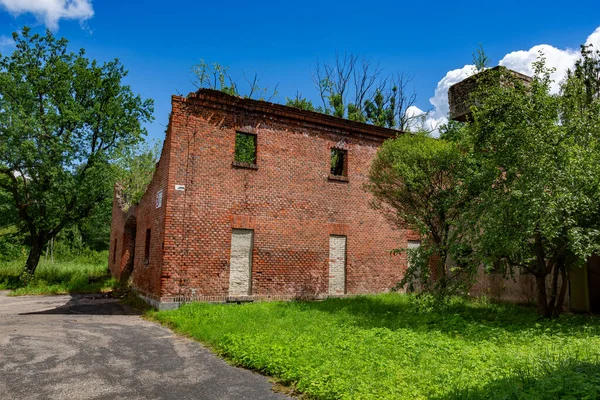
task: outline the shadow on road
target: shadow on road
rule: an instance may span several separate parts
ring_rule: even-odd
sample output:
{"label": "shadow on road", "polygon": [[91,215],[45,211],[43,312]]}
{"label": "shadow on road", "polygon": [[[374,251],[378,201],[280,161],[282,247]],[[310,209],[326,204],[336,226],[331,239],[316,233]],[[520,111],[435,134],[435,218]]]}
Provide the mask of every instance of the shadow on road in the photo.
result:
{"label": "shadow on road", "polygon": [[21,313],[18,315],[50,315],[54,314],[59,315],[142,315],[141,311],[123,304],[116,299],[96,296],[72,295],[70,300],[64,305],[49,310]]}

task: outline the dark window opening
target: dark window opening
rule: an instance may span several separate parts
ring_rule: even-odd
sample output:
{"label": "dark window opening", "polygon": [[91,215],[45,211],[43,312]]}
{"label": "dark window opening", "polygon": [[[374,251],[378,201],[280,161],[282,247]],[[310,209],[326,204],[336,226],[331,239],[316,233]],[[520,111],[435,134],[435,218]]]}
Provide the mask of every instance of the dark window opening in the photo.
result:
{"label": "dark window opening", "polygon": [[114,239],[113,254],[113,261],[112,259],[113,265],[116,261],[117,245],[117,239]]}
{"label": "dark window opening", "polygon": [[147,229],[146,232],[145,243],[144,262],[147,264],[149,261],[150,250],[151,236],[151,229]]}
{"label": "dark window opening", "polygon": [[336,148],[331,148],[331,167],[330,171],[331,175],[336,176],[347,176],[347,150],[340,149]]}
{"label": "dark window opening", "polygon": [[250,164],[256,164],[257,144],[257,136],[253,134],[244,133],[240,132],[236,132],[235,149],[235,156],[234,161],[239,163]]}

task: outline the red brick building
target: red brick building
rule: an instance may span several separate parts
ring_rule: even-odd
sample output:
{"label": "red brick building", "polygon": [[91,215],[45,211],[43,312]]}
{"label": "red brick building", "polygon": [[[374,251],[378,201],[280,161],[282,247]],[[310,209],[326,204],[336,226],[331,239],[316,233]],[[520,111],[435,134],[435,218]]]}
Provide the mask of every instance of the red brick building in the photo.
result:
{"label": "red brick building", "polygon": [[174,307],[184,300],[214,301],[313,298],[387,291],[401,279],[406,265],[406,256],[390,255],[390,249],[406,247],[412,233],[393,227],[369,204],[371,197],[364,189],[372,159],[383,140],[397,135],[396,131],[266,102],[239,98],[210,90],[202,90],[187,97],[173,96],[170,120],[159,163],[151,183],[140,202],[124,213],[117,187],[113,205],[111,241],[109,264],[113,275],[123,278],[131,276],[133,287],[149,302],[162,308]]}

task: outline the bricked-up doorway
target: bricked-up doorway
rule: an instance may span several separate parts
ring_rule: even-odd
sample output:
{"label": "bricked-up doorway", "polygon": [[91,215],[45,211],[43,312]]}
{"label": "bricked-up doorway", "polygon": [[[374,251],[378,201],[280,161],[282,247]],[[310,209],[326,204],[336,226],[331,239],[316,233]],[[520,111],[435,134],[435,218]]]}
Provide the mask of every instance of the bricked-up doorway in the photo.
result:
{"label": "bricked-up doorway", "polygon": [[346,247],[347,243],[346,236],[334,235],[330,235],[330,242],[329,265],[329,295],[343,295],[346,291]]}
{"label": "bricked-up doorway", "polygon": [[231,241],[230,270],[229,296],[249,296],[251,292],[252,250],[253,250],[253,237],[254,231],[246,229],[233,229]]}
{"label": "bricked-up doorway", "polygon": [[589,296],[590,306],[590,310],[591,312],[600,314],[600,255],[593,255],[589,258],[587,267],[588,267]]}
{"label": "bricked-up doorway", "polygon": [[125,224],[123,238],[123,243],[121,259],[121,271],[120,278],[121,282],[126,282],[133,272],[135,255],[135,248],[137,225],[136,219],[134,216],[130,216],[127,220]]}

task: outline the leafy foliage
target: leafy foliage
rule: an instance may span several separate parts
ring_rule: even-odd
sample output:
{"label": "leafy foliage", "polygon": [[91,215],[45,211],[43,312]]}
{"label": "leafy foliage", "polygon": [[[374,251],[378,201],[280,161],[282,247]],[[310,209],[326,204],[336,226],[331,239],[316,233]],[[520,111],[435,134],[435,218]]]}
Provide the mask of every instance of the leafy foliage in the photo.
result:
{"label": "leafy foliage", "polygon": [[330,167],[330,171],[331,175],[338,176],[343,176],[347,174],[346,168],[347,170],[346,161],[347,153],[345,150],[336,148],[331,148]]}
{"label": "leafy foliage", "polygon": [[[367,188],[374,196],[373,206],[381,211],[396,225],[401,228],[409,227],[419,232],[423,240],[420,248],[408,252],[409,266],[399,286],[413,289],[417,286],[423,290],[447,294],[467,291],[476,268],[462,259],[461,233],[452,226],[459,218],[469,198],[464,186],[457,177],[462,167],[462,154],[454,143],[439,139],[430,138],[425,133],[401,135],[394,139],[387,140],[379,150],[371,166]],[[397,248],[396,253],[407,250]]]}
{"label": "leafy foliage", "polygon": [[152,313],[153,317],[183,333],[203,342],[236,364],[271,375],[300,392],[321,399],[508,399],[597,398],[600,394],[600,321],[596,318],[581,316],[563,316],[557,320],[536,320],[534,310],[510,305],[492,304],[484,300],[474,302],[456,298],[449,299],[444,308],[432,307],[432,299],[396,294],[341,299],[331,299],[321,302],[258,303],[242,305],[223,305],[200,303],[188,304],[177,310]]}
{"label": "leafy foliage", "polygon": [[563,85],[563,94],[578,105],[588,107],[600,99],[600,49],[594,49],[593,45],[581,45],[581,58],[577,60],[573,69],[568,71],[566,79]]}
{"label": "leafy foliage", "polygon": [[31,274],[35,271],[44,245],[64,228],[92,215],[97,206],[111,196],[114,177],[112,165],[120,149],[137,144],[145,132],[140,123],[152,120],[152,100],[144,100],[132,93],[130,88],[121,82],[127,73],[121,64],[116,60],[101,65],[86,58],[83,48],[77,53],[67,52],[67,39],[56,39],[49,30],[44,37],[30,32],[26,26],[20,34],[15,33],[16,50],[9,56],[0,56],[0,188],[11,195],[13,207],[8,213],[18,212],[18,225],[26,230],[31,247],[26,265]]}
{"label": "leafy foliage", "polygon": [[490,61],[489,57],[485,54],[485,52],[481,43],[480,43],[474,54],[473,52],[473,63],[475,67],[476,72],[480,72],[483,71],[489,67]]}
{"label": "leafy foliage", "polygon": [[108,257],[108,251],[98,252],[86,250],[77,255],[73,253],[68,249],[58,247],[55,262],[42,258],[39,267],[33,275],[29,275],[27,279],[23,280],[24,268],[24,259],[20,258],[9,262],[0,262],[0,290],[11,290],[11,295],[82,293],[97,293],[114,289],[118,283],[107,273],[106,261]]}
{"label": "leafy foliage", "polygon": [[[114,165],[116,176],[116,182],[120,185],[122,198],[126,205],[130,206],[139,202],[145,192],[148,185],[151,181],[160,155],[160,148],[157,142],[152,148],[145,143],[139,146],[132,146],[122,149],[120,155]],[[110,211],[112,207],[112,203],[106,208]]]}
{"label": "leafy foliage", "polygon": [[291,107],[296,108],[301,110],[312,111],[317,111],[321,112],[321,110],[317,108],[313,105],[312,101],[303,98],[301,94],[298,92],[294,98],[287,98],[286,96],[286,101],[285,105]]}
{"label": "leafy foliage", "polygon": [[[330,115],[351,120],[404,131],[415,130],[419,125],[419,121],[428,113],[416,114],[410,111],[416,102],[416,93],[409,93],[408,86],[413,78],[401,72],[382,77],[383,72],[377,65],[373,65],[368,59],[352,54],[344,54],[344,56],[336,55],[333,63],[317,63],[313,75],[313,80],[321,98],[322,105],[318,107],[317,111]],[[303,99],[297,98],[293,104],[299,104]]]}
{"label": "leafy foliage", "polygon": [[[312,77],[323,104],[317,106],[297,92],[294,98],[286,98],[285,105],[303,110],[313,111],[351,120],[406,131],[422,128],[422,122],[427,113],[413,113],[417,94],[408,90],[413,77],[399,72],[382,78],[382,70],[365,58],[352,54],[345,54],[342,58],[337,54],[333,63],[317,63]],[[216,90],[235,96],[271,101],[277,94],[277,88],[261,87],[256,73],[251,80],[244,75],[247,89],[243,89],[229,73],[229,67],[216,63],[210,64],[202,60],[191,68],[196,77],[195,85],[199,88],[206,88]]]}
{"label": "leafy foliage", "polygon": [[217,62],[210,64],[201,59],[200,62],[192,67],[192,71],[196,76],[196,81],[193,83],[199,88],[206,88],[220,91],[229,95],[253,99],[270,101],[277,96],[277,85],[272,89],[269,87],[262,87],[259,83],[258,75],[254,74],[253,79],[248,79],[244,73],[244,79],[247,84],[247,90],[241,90],[239,85],[228,73],[229,67],[221,65]]}
{"label": "leafy foliage", "polygon": [[251,134],[247,134],[238,132],[236,133],[235,150],[235,155],[234,159],[238,162],[250,164],[256,164],[256,135]]}
{"label": "leafy foliage", "polygon": [[[452,136],[469,155],[468,166],[463,177],[470,190],[478,194],[461,225],[461,231],[471,235],[471,242],[479,259],[491,267],[504,268],[505,273],[524,272],[536,276],[539,313],[550,317],[560,313],[565,295],[568,270],[579,265],[600,248],[598,222],[600,175],[599,165],[600,111],[598,101],[593,101],[583,108],[579,94],[585,92],[583,80],[569,79],[563,96],[550,94],[550,72],[545,66],[544,60],[541,56],[535,64],[535,76],[530,85],[503,69],[489,70],[481,74],[474,98],[477,107],[472,107],[473,118]],[[550,296],[547,297],[546,278],[551,275]]]}

